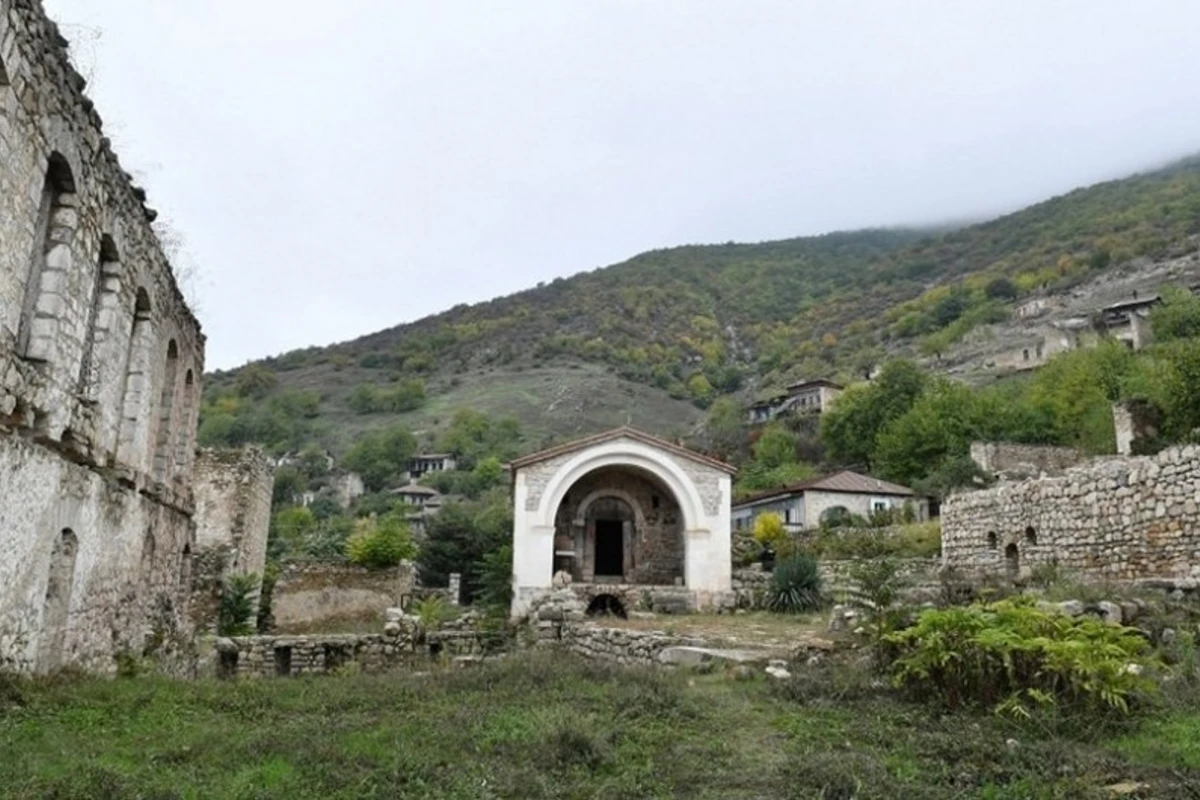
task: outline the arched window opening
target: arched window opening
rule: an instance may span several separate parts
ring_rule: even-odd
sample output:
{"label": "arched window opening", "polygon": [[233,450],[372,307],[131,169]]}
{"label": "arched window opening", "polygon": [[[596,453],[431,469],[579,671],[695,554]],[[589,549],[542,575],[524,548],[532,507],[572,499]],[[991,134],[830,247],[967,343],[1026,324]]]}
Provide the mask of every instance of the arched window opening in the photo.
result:
{"label": "arched window opening", "polygon": [[72,269],[72,246],[78,221],[74,177],[65,158],[55,152],[49,159],[38,213],[34,252],[29,269],[18,335],[18,352],[28,360],[51,361],[55,351],[59,320],[69,286]]}
{"label": "arched window opening", "polygon": [[587,616],[615,616],[622,619],[627,619],[627,612],[623,604],[619,598],[611,594],[600,594],[593,599],[589,605],[586,612]]}
{"label": "arched window opening", "polygon": [[996,531],[989,531],[987,534],[987,542],[988,548],[993,550],[997,549],[998,545],[998,539]]}
{"label": "arched window opening", "polygon": [[0,89],[11,86],[11,83],[8,71],[2,58],[0,58]]}
{"label": "arched window opening", "polygon": [[85,398],[95,400],[101,383],[102,361],[100,353],[111,334],[111,329],[116,306],[119,301],[120,281],[120,256],[113,238],[107,234],[102,237],[99,256],[84,337],[84,345],[78,381],[78,392]]}
{"label": "arched window opening", "polygon": [[1018,579],[1020,575],[1020,571],[1019,550],[1017,544],[1011,543],[1005,547],[1006,572],[1009,579],[1014,581]]}
{"label": "arched window opening", "polygon": [[192,419],[196,404],[196,388],[193,370],[189,369],[185,372],[181,411],[177,425],[174,460],[174,475],[185,475],[191,460],[191,443]]}
{"label": "arched window opening", "polygon": [[118,440],[118,459],[126,464],[144,468],[144,442],[145,419],[149,412],[147,406],[150,359],[153,352],[151,322],[152,309],[149,296],[144,288],[139,287],[136,292],[134,309],[125,361]]}
{"label": "arched window opening", "polygon": [[163,383],[159,401],[158,425],[156,435],[154,462],[154,475],[159,480],[163,480],[167,475],[171,459],[170,455],[171,430],[173,419],[173,410],[176,385],[176,375],[178,364],[178,348],[176,342],[173,338],[168,343]]}
{"label": "arched window opening", "polygon": [[43,671],[50,671],[62,665],[64,647],[66,639],[78,544],[78,540],[71,528],[64,528],[56,538],[50,555],[49,568],[43,608],[39,660],[39,668]]}
{"label": "arched window opening", "polygon": [[1027,526],[1024,532],[1024,538],[1026,543],[1030,545],[1037,545],[1037,532],[1033,526]]}

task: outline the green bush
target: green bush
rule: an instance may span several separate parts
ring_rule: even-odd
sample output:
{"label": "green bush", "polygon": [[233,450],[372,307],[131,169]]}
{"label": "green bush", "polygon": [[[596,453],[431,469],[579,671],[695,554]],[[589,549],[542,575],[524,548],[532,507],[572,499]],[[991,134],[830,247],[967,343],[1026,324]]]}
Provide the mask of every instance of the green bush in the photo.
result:
{"label": "green bush", "polygon": [[1101,712],[1113,710],[1125,714],[1156,691],[1156,685],[1146,673],[1157,664],[1145,639],[1134,630],[1088,618],[1075,618],[1037,608],[1028,599],[924,611],[914,626],[885,637],[898,651],[891,667],[894,683],[919,698],[943,703],[951,708],[979,704],[1013,716],[1028,717],[1036,709],[1051,708],[1068,712]]}
{"label": "green bush", "polygon": [[254,618],[255,614],[255,605],[260,585],[260,577],[256,573],[230,575],[223,584],[218,616],[218,634],[224,636],[236,636],[249,635],[255,632]]}
{"label": "green bush", "polygon": [[822,529],[804,544],[804,550],[811,556],[822,559],[871,559],[884,557],[905,558],[932,558],[939,555],[941,546],[940,522],[933,521],[901,526],[890,532],[872,528],[860,528]]}
{"label": "green bush", "polygon": [[372,569],[381,569],[396,566],[404,560],[412,558],[416,553],[416,548],[411,538],[407,523],[397,514],[389,514],[376,521],[364,520],[359,523],[359,529],[346,542],[346,557],[352,563]]}
{"label": "green bush", "polygon": [[796,554],[776,563],[766,595],[766,605],[769,610],[780,613],[801,613],[819,608],[822,604],[821,581],[817,564],[813,559],[801,554]]}

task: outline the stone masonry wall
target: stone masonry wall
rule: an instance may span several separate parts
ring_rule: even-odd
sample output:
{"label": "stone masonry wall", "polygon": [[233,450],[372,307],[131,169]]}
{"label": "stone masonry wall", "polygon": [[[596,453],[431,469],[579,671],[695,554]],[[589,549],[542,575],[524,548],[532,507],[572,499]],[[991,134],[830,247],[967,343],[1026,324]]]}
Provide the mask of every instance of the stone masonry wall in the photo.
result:
{"label": "stone masonry wall", "polygon": [[68,61],[66,43],[37,0],[0,0],[0,497],[0,667],[44,671],[71,664],[98,671],[112,671],[116,652],[160,651],[189,641],[187,606],[195,531],[192,519],[192,459],[204,358],[201,328],[184,301],[151,225],[156,215],[113,153],[81,78]]}
{"label": "stone masonry wall", "polygon": [[1037,445],[1027,445],[1004,442],[973,442],[970,448],[970,456],[980,469],[993,475],[1014,475],[1024,477],[1037,477],[1043,473],[1054,474],[1079,464],[1083,458],[1081,453],[1073,448]]}
{"label": "stone masonry wall", "polygon": [[196,455],[194,490],[196,505],[197,543],[200,549],[216,547],[224,548],[229,552],[228,566],[231,572],[262,574],[266,558],[267,540],[270,523],[274,469],[262,449],[249,447],[241,449],[200,449]]}
{"label": "stone masonry wall", "polygon": [[943,565],[971,573],[1023,577],[1036,564],[1053,564],[1088,577],[1107,579],[1174,578],[1200,577],[1200,450],[1195,446],[1170,448],[1154,456],[1098,460],[1067,471],[1062,476],[1037,479],[952,496],[942,507]]}
{"label": "stone masonry wall", "polygon": [[283,632],[300,630],[339,621],[352,621],[378,617],[382,619],[386,609],[400,605],[402,595],[412,595],[414,587],[414,569],[410,562],[391,569],[371,570],[350,565],[293,563],[284,565],[276,582],[272,596],[272,611],[276,630]]}

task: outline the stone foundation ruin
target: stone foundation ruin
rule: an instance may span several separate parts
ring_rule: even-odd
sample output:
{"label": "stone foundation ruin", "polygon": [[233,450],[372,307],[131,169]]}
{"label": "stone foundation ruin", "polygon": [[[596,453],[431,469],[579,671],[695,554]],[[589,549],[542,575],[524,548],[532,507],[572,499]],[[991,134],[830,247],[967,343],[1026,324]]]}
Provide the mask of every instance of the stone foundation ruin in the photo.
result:
{"label": "stone foundation ruin", "polygon": [[1188,581],[1200,579],[1200,448],[1192,446],[1170,448],[1154,456],[1101,459],[1066,471],[1062,476],[1040,478],[952,496],[942,507],[943,565],[972,576],[1024,579],[1039,565],[1052,565],[1085,578],[1108,580],[1167,579]]}

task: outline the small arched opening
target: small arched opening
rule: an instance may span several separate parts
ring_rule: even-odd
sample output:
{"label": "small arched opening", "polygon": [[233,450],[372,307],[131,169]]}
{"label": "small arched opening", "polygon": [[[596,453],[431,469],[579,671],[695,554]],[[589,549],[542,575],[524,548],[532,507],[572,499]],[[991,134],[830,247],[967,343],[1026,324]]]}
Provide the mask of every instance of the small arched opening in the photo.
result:
{"label": "small arched opening", "polygon": [[50,671],[62,665],[64,646],[66,639],[78,544],[78,540],[71,528],[63,528],[55,539],[51,552],[43,607],[39,664],[42,671]]}
{"label": "small arched opening", "polygon": [[121,404],[122,415],[119,427],[118,459],[130,465],[143,466],[144,451],[140,451],[144,438],[142,432],[149,411],[147,402],[149,369],[151,356],[153,352],[151,323],[152,309],[149,295],[143,286],[137,288],[126,355]]}
{"label": "small arched opening", "polygon": [[191,432],[193,427],[192,420],[196,404],[196,390],[195,379],[193,370],[188,369],[185,374],[181,409],[177,426],[174,459],[173,458],[175,476],[186,474],[191,458]]}
{"label": "small arched opening", "polygon": [[170,339],[167,348],[163,382],[159,399],[159,408],[154,457],[154,475],[159,480],[164,480],[168,473],[171,459],[170,447],[178,362],[178,347],[175,339]]}
{"label": "small arched opening", "polygon": [[611,594],[601,594],[593,598],[588,607],[586,613],[589,617],[606,616],[614,616],[623,619],[627,619],[627,612],[624,605],[619,598]]}
{"label": "small arched opening", "polygon": [[61,311],[72,273],[72,248],[79,219],[76,207],[75,180],[69,164],[61,154],[53,152],[48,161],[35,232],[36,250],[30,263],[18,336],[18,352],[28,360],[51,361],[57,346],[57,334]]}
{"label": "small arched opening", "polygon": [[[0,57],[0,90],[10,86],[11,82],[7,68],[2,57]],[[0,109],[1,112],[4,109]]]}
{"label": "small arched opening", "polygon": [[986,537],[987,544],[988,548],[994,550],[998,548],[998,537],[996,531],[988,531]]}
{"label": "small arched opening", "polygon": [[104,368],[102,352],[112,333],[112,327],[119,302],[121,265],[119,252],[112,236],[105,233],[102,239],[86,326],[83,351],[78,379],[78,392],[87,399],[95,399],[102,381]]}
{"label": "small arched opening", "polygon": [[1024,532],[1024,540],[1027,545],[1036,545],[1038,541],[1036,529],[1032,526],[1027,526]]}
{"label": "small arched opening", "polygon": [[1009,543],[1005,549],[1005,561],[1007,577],[1011,580],[1017,580],[1020,575],[1020,562],[1019,549],[1017,543]]}

